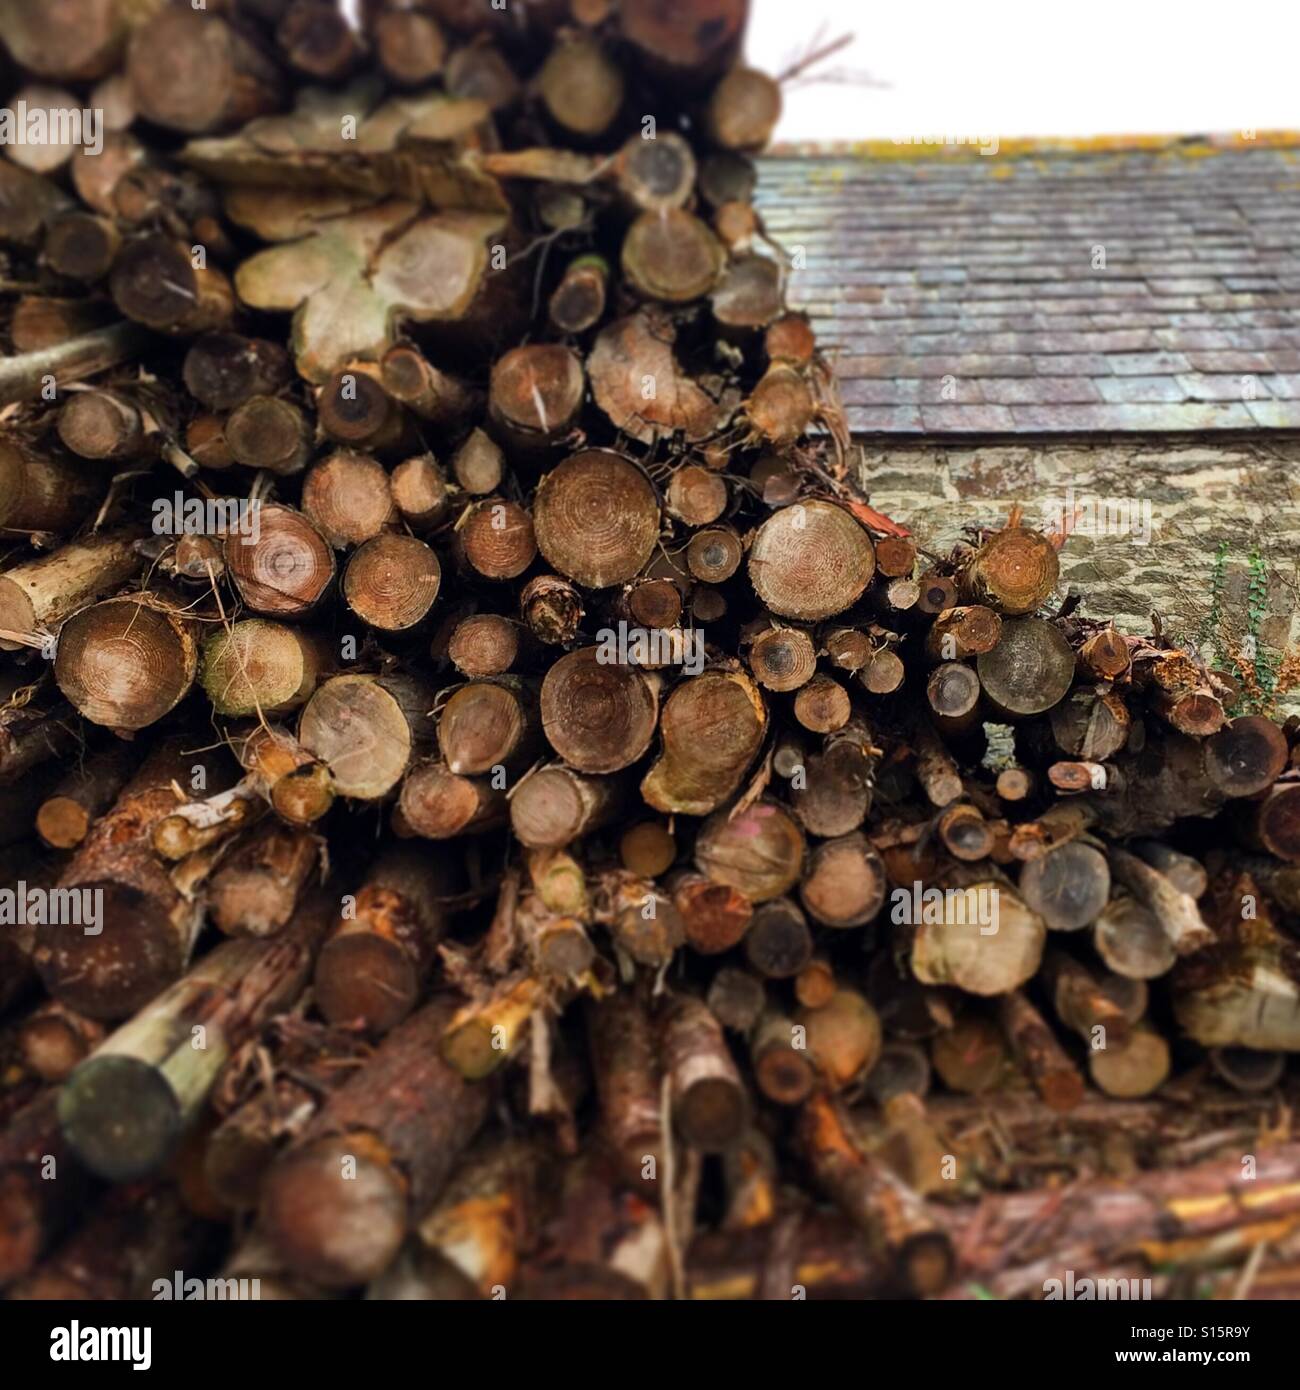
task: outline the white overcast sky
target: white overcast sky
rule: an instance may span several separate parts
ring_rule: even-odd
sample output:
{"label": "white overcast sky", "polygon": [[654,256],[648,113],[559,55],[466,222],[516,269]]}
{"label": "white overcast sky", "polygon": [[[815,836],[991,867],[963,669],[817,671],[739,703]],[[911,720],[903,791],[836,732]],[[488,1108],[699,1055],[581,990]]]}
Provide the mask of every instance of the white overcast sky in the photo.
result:
{"label": "white overcast sky", "polygon": [[954,0],[754,0],[747,52],[753,65],[777,72],[822,39],[852,31],[855,42],[823,66],[866,73],[888,87],[820,83],[787,88],[781,140],[843,140],[943,134],[969,137],[1149,133],[1211,133],[1300,127],[1300,0]]}

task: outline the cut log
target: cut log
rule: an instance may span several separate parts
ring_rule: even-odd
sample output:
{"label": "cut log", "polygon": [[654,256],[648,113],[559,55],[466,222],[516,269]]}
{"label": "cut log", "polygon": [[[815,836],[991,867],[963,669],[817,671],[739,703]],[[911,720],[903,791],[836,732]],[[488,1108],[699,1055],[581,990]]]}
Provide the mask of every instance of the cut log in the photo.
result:
{"label": "cut log", "polygon": [[429,546],[414,537],[387,532],[364,542],[349,559],[342,581],[342,591],[349,608],[364,622],[384,633],[407,633],[429,617],[440,588],[441,570],[436,554]]}
{"label": "cut log", "polygon": [[285,713],[304,705],[333,664],[331,654],[323,639],[283,624],[260,619],[249,619],[212,632],[203,644],[200,682],[217,714],[234,717]]}
{"label": "cut log", "polygon": [[[137,573],[143,561],[134,544],[135,534],[129,530],[96,534],[61,548],[44,557],[13,565],[0,575],[0,630],[28,634],[57,631],[65,619],[82,607],[120,588]],[[16,650],[20,645],[0,637],[0,650]]]}
{"label": "cut log", "polygon": [[255,540],[250,536],[229,536],[225,543],[225,567],[242,600],[253,612],[276,618],[303,618],[317,608],[332,585],[335,575],[335,560],[330,544],[305,515],[286,506],[268,503],[259,511],[260,533]]}
{"label": "cut log", "polygon": [[367,800],[382,799],[398,786],[411,762],[428,743],[433,732],[427,717],[433,698],[416,679],[404,676],[340,675],[323,682],[303,709],[299,724],[299,738],[304,748],[330,770],[336,794]]}
{"label": "cut log", "polygon": [[738,814],[714,813],[700,830],[696,844],[696,865],[708,878],[736,889],[753,903],[759,904],[787,893],[800,880],[805,848],[802,832],[782,807],[772,801],[761,801]]}
{"label": "cut log", "polygon": [[654,734],[659,712],[657,682],[631,667],[609,664],[600,660],[600,648],[584,648],[566,655],[552,665],[541,686],[541,716],[546,737],[554,751],[578,772],[609,773],[628,767],[646,753]]}

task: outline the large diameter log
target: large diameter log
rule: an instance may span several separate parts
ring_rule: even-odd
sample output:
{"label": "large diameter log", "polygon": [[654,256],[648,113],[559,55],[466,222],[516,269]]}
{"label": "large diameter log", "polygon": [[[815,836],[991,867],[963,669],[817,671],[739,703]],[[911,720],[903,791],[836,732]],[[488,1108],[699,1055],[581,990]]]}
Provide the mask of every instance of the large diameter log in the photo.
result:
{"label": "large diameter log", "polygon": [[121,1028],[75,1070],[59,1094],[59,1121],[70,1145],[90,1170],[112,1182],[130,1181],[158,1171],[200,1113],[220,1071],[232,1053],[276,1013],[292,1005],[304,987],[328,918],[322,902],[299,914],[290,930],[276,939],[227,942],[216,949]]}
{"label": "large diameter log", "polygon": [[1014,616],[1031,614],[1051,595],[1059,577],[1059,554],[1047,537],[1038,532],[1018,527],[1009,527],[992,536],[968,559],[963,572],[963,587],[971,602],[983,604],[1002,614]]}
{"label": "large diameter log", "polygon": [[874,571],[874,553],[870,536],[845,510],[827,502],[815,500],[781,509],[764,522],[755,536],[748,562],[750,578],[760,599],[776,614],[812,621],[827,618],[852,606],[865,591]]}
{"label": "large diameter log", "polygon": [[189,691],[197,675],[199,658],[196,625],[178,608],[145,594],[107,600],[84,609],[66,622],[61,632],[54,670],[60,690],[88,721],[114,728],[139,729],[156,722],[173,709]]}
{"label": "large diameter log", "polygon": [[344,675],[331,678],[319,687],[303,709],[299,723],[299,739],[305,749],[329,768],[338,794],[368,800],[381,799],[398,785],[415,755],[428,743],[432,731],[427,716],[433,699],[418,681],[402,675]]}
{"label": "large diameter log", "polygon": [[891,917],[895,923],[909,923],[915,928],[911,957],[913,971],[917,979],[926,984],[953,984],[970,994],[1001,995],[1026,983],[1038,970],[1046,938],[1046,923],[1012,890],[998,881],[977,881],[958,888],[922,890],[919,884],[905,897],[894,894]]}
{"label": "large diameter log", "polygon": [[984,694],[1008,716],[1025,716],[1044,713],[1064,699],[1073,681],[1075,666],[1074,653],[1056,625],[1040,618],[1026,617],[1004,621],[997,646],[977,657],[977,671]]}
{"label": "large diameter log", "polygon": [[127,72],[138,111],[149,120],[170,129],[192,134],[232,129],[277,107],[283,86],[276,67],[249,39],[217,15],[170,7],[135,32],[128,51]]}
{"label": "large diameter log", "polygon": [[27,2],[5,8],[5,43],[17,62],[38,76],[61,81],[90,81],[104,76],[118,65],[132,27],[161,7],[161,0],[146,0],[140,5],[122,5],[119,0],[47,0],[43,3]]}
{"label": "large diameter log", "polygon": [[228,536],[225,545],[225,567],[240,596],[250,610],[271,617],[296,618],[310,613],[322,600],[335,576],[335,559],[330,545],[307,517],[287,506],[271,504],[262,506],[259,513],[260,531],[255,541],[245,536]]}
{"label": "large diameter log", "polygon": [[555,765],[534,771],[516,787],[510,799],[510,814],[512,830],[521,843],[530,848],[562,848],[588,833],[604,826],[616,817],[623,803],[625,788],[620,780],[612,777],[586,776],[567,767]]}
{"label": "large diameter log", "polygon": [[634,667],[602,662],[600,648],[591,647],[568,653],[550,667],[541,687],[541,717],[546,738],[562,759],[582,773],[611,773],[629,766],[645,754],[653,737],[659,710],[656,679],[648,678]]}
{"label": "large diameter log", "polygon": [[99,501],[104,491],[104,483],[94,471],[74,461],[37,454],[16,438],[0,438],[0,530],[15,532],[64,532],[73,530]]}
{"label": "large diameter log", "polygon": [[433,967],[437,943],[444,931],[447,914],[441,900],[449,881],[446,866],[425,849],[406,844],[387,851],[372,865],[351,914],[338,922],[318,958],[315,975],[315,1001],[328,1022],[342,1025],[360,1022],[371,1033],[390,1031],[410,1013]]}
{"label": "large diameter log", "polygon": [[445,997],[430,1004],[389,1035],[370,1060],[330,1097],[296,1144],[275,1164],[266,1178],[261,1209],[263,1227],[290,1269],[330,1287],[356,1286],[376,1277],[390,1264],[406,1238],[434,1202],[487,1115],[492,1097],[489,1086],[465,1082],[442,1058],[438,1046],[457,1002]]}
{"label": "large diameter log", "polygon": [[761,694],[752,681],[742,673],[713,671],[691,678],[676,687],[665,704],[660,722],[662,752],[641,783],[641,794],[647,804],[663,812],[699,816],[708,815],[734,793],[761,746],[767,726],[767,716]]}
{"label": "large diameter log", "polygon": [[649,561],[659,536],[660,514],[657,496],[642,472],[625,457],[608,450],[587,450],[569,457],[540,482],[534,506],[534,524],[539,550],[556,570],[586,587],[601,589],[632,580]]}
{"label": "large diameter log", "polygon": [[203,644],[201,682],[217,714],[231,717],[282,713],[301,707],[313,694],[323,673],[332,669],[332,657],[325,640],[286,625],[261,619],[247,619],[212,632]]}
{"label": "large diameter log", "polygon": [[698,869],[713,881],[733,887],[753,903],[763,903],[789,892],[801,877],[805,847],[803,833],[782,807],[773,802],[762,801],[731,817],[723,810],[707,819],[697,838],[695,856]]}
{"label": "large diameter log", "polygon": [[1288,750],[1285,735],[1276,723],[1260,716],[1241,716],[1232,720],[1206,741],[1206,769],[1219,792],[1231,797],[1251,796],[1270,788],[1288,764]]}

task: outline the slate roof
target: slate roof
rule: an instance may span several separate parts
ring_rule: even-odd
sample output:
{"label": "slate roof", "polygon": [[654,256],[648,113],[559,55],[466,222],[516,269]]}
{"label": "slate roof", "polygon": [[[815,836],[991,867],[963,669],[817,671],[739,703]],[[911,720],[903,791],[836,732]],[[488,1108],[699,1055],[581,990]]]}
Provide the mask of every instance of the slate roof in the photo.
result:
{"label": "slate roof", "polygon": [[[795,258],[790,299],[813,315],[821,344],[833,355],[852,429],[861,433],[1012,434],[1300,429],[1300,136],[1280,136],[1270,144],[1198,139],[1151,141],[1129,149],[1096,142],[1018,147],[992,156],[881,144],[762,160],[758,202],[769,234]],[[1105,247],[1105,268],[1094,268],[1095,247]]]}

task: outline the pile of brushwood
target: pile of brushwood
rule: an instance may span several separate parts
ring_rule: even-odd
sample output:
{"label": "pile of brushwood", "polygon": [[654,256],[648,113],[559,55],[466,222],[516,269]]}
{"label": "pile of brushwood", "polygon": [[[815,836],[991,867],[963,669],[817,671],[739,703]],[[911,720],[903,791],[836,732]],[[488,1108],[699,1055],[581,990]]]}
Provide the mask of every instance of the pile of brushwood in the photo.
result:
{"label": "pile of brushwood", "polygon": [[1287,1130],[1285,1055],[1300,1049],[1300,757],[1296,730],[1241,711],[1238,684],[1161,635],[1122,635],[1058,592],[1060,545],[1011,516],[940,556],[870,506],[809,321],[785,306],[791,252],[769,239],[753,206],[755,163],[781,112],[781,84],[740,62],[747,0],[375,0],[356,31],[324,0],[7,0],[0,8],[14,138],[0,162],[6,357],[0,364],[0,1007],[0,1280],[11,1297],[147,1298],[221,1276],[268,1297],[537,1298],[1043,1296],[1055,1278],[1155,1277],[1162,1292],[1300,1289],[1300,1147]]}

